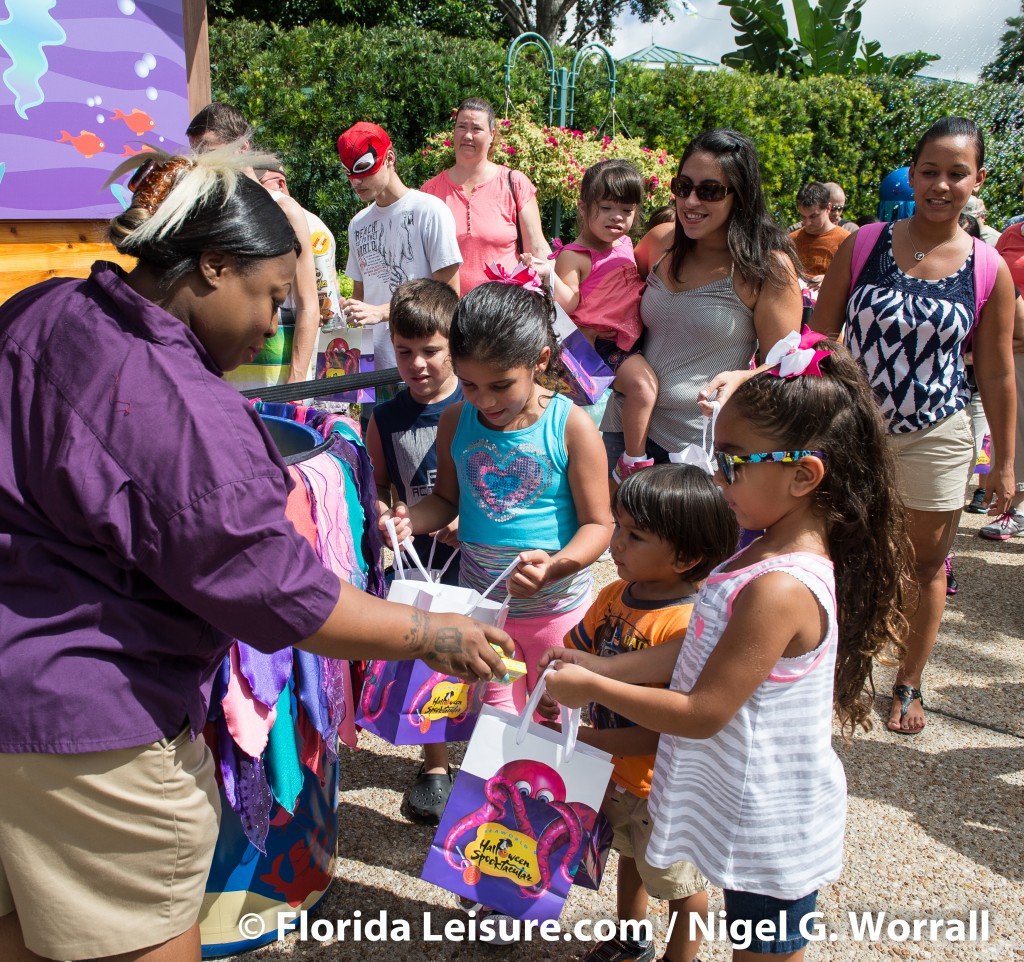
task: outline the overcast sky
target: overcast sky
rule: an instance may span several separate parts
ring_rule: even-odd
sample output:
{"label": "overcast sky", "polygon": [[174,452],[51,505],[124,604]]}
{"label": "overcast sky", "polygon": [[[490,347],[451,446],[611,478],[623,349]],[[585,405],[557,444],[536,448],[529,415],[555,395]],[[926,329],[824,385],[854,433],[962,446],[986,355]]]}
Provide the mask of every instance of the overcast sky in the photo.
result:
{"label": "overcast sky", "polygon": [[[924,73],[949,79],[975,80],[982,66],[994,57],[1007,18],[1021,13],[1020,0],[867,0],[862,10],[862,34],[867,40],[879,40],[886,55],[920,49],[940,55],[941,59],[929,65]],[[643,24],[630,16],[624,18],[611,52],[619,59],[652,43],[718,62],[723,54],[735,48],[735,35],[727,8],[719,6],[715,0],[691,0],[699,16],[687,16],[677,11],[675,22]],[[783,1],[792,25],[792,6],[790,0]]]}

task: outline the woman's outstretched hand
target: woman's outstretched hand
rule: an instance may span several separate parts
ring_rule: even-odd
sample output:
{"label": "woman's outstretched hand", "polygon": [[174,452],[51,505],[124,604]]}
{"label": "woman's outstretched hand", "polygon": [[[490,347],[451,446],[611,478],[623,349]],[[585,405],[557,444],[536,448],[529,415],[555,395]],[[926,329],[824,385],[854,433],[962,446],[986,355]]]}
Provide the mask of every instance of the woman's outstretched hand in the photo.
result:
{"label": "woman's outstretched hand", "polygon": [[503,682],[506,678],[507,672],[499,654],[491,645],[496,645],[508,656],[514,656],[514,641],[502,630],[461,615],[423,612],[417,610],[414,614],[411,643],[420,645],[419,658],[434,670],[454,675],[468,682],[493,681]]}

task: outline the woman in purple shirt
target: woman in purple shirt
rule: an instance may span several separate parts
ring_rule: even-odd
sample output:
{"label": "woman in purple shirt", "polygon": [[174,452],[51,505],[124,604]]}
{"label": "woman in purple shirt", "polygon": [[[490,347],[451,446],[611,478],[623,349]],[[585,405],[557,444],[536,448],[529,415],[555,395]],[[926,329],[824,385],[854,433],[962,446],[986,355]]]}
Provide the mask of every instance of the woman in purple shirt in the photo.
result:
{"label": "woman in purple shirt", "polygon": [[112,223],[111,238],[120,252],[139,258],[131,273],[99,261],[86,280],[54,279],[19,293],[0,309],[0,383],[9,385],[0,409],[0,785],[0,959],[116,957],[149,962],[199,962],[200,946],[197,920],[217,833],[218,805],[211,758],[201,736],[214,673],[234,637],[267,652],[293,645],[336,658],[422,658],[433,666],[476,681],[504,671],[490,641],[513,651],[505,633],[457,616],[424,614],[363,594],[321,566],[310,546],[285,517],[289,477],[258,417],[220,374],[255,356],[275,329],[275,312],[293,284],[299,242],[266,190],[240,173],[238,158],[218,150],[193,159],[158,155],[133,178],[134,204]]}

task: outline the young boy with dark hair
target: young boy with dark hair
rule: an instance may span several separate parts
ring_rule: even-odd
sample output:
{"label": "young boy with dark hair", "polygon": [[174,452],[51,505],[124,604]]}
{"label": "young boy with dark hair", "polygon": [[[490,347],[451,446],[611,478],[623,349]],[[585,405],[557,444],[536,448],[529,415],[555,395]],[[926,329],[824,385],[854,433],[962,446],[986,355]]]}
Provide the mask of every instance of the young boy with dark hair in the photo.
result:
{"label": "young boy with dark hair", "polygon": [[[739,533],[735,519],[710,476],[697,467],[665,464],[630,475],[612,496],[615,527],[610,550],[620,579],[604,588],[579,625],[565,637],[565,646],[608,657],[661,644],[668,660],[675,662],[689,622],[700,583],[735,551]],[[594,702],[588,709],[592,729],[581,728],[579,739],[614,754],[614,771],[602,808],[614,831],[613,846],[618,852],[617,909],[620,920],[645,920],[649,896],[669,901],[670,916],[676,916],[664,958],[665,962],[694,962],[701,939],[690,940],[690,914],[707,915],[706,882],[692,863],[680,862],[666,870],[650,866],[645,857],[651,829],[647,805],[659,735],[638,726]],[[651,962],[655,954],[655,943],[615,939],[595,944],[583,962]]]}
{"label": "young boy with dark hair", "polygon": [[[428,277],[401,283],[391,296],[388,321],[398,369],[407,387],[390,400],[375,406],[367,428],[366,445],[372,460],[380,514],[391,508],[393,488],[401,501],[413,505],[432,492],[437,472],[436,443],[438,423],[444,410],[463,399],[461,388],[452,368],[448,343],[449,329],[460,299],[449,284]],[[446,743],[424,745],[424,764],[402,802],[402,812],[413,821],[437,824],[448,798],[452,783]],[[442,567],[450,558],[457,543],[457,521],[439,533],[433,566]],[[417,552],[426,562],[433,539],[427,534],[413,539]],[[450,564],[442,579],[445,584],[458,584],[458,559]]]}

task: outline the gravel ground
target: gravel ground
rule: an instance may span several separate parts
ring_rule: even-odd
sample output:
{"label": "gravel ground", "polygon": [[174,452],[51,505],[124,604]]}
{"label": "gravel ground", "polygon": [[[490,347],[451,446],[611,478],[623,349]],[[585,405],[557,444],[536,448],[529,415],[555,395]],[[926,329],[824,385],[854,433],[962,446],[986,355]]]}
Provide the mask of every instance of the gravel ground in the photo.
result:
{"label": "gravel ground", "polygon": [[[835,739],[850,782],[845,867],[841,880],[820,892],[818,907],[836,940],[811,945],[807,960],[1024,960],[1024,850],[1021,827],[1024,804],[1024,617],[1021,602],[1024,537],[1001,543],[978,539],[977,530],[988,519],[964,514],[955,547],[960,593],[950,599],[937,646],[924,682],[929,725],[919,737],[896,736],[885,729],[889,696],[879,697],[874,730],[846,745]],[[363,732],[359,751],[343,754],[341,826],[336,881],[314,918],[333,920],[370,919],[385,911],[390,920],[407,919],[412,934],[409,942],[301,941],[292,937],[246,956],[256,962],[301,962],[305,960],[435,960],[439,962],[507,962],[525,957],[540,962],[579,958],[586,946],[574,940],[498,948],[466,942],[423,940],[424,916],[429,912],[435,934],[449,920],[463,918],[454,896],[418,879],[433,830],[407,823],[399,813],[400,795],[418,771],[417,749],[395,748]],[[875,942],[853,941],[849,913],[886,912],[885,921],[966,918],[971,910],[988,910],[989,941],[955,943],[929,937],[901,940],[901,924]],[[599,893],[574,889],[561,918],[565,928],[580,920],[614,918],[614,853]],[[704,943],[703,962],[724,962],[731,954],[721,939]],[[668,918],[663,903],[652,903],[651,915],[658,935],[663,937]],[[891,669],[877,672],[878,692],[887,694],[893,682]],[[598,564],[600,582],[615,578],[611,563]],[[721,892],[711,890],[711,912],[721,909]]]}

